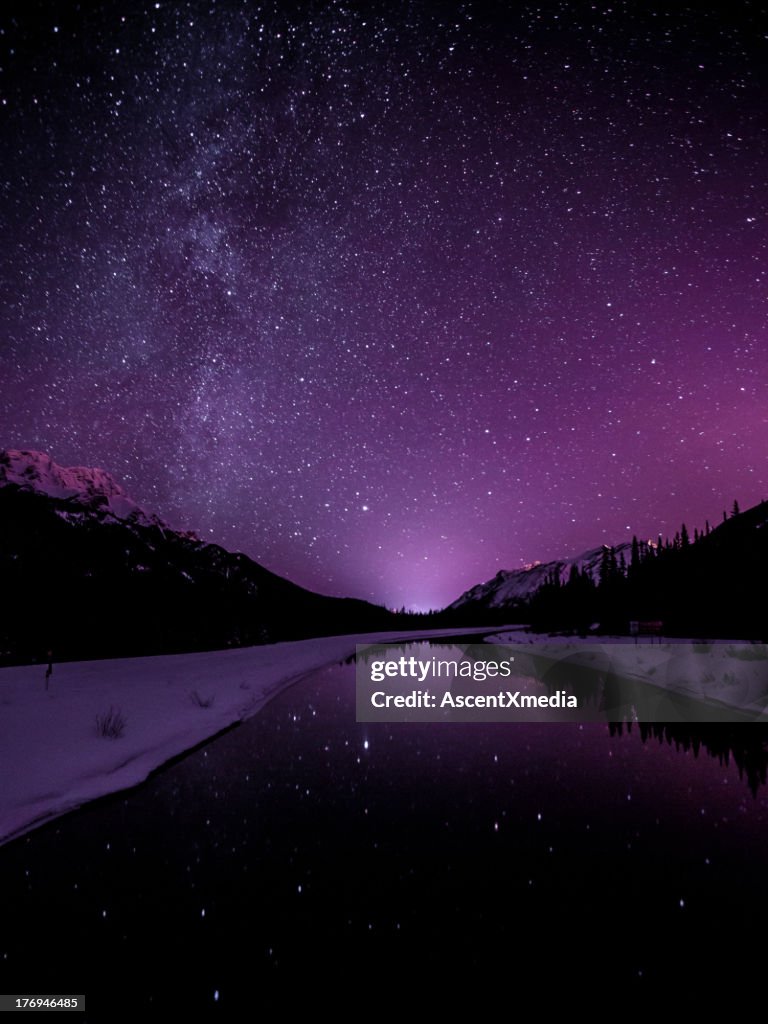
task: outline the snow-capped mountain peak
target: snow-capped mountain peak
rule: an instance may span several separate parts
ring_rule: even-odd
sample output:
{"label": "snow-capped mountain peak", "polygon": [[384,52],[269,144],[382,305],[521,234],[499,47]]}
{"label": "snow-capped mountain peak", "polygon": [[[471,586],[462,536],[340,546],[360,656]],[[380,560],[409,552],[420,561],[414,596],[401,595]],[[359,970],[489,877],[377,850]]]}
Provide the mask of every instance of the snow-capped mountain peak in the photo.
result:
{"label": "snow-capped mountain peak", "polygon": [[[452,609],[460,609],[467,605],[480,604],[488,608],[500,608],[530,599],[537,590],[555,574],[562,582],[566,582],[572,567],[576,565],[581,572],[587,570],[596,580],[606,546],[602,545],[574,557],[542,563],[538,561],[516,570],[501,570],[491,579],[468,590],[448,607]],[[623,555],[628,563],[631,555],[631,542],[624,542],[613,548],[617,559]],[[640,541],[640,547],[644,548],[653,542]]]}
{"label": "snow-capped mountain peak", "polygon": [[97,512],[104,516],[144,526],[157,526],[164,529],[169,528],[165,522],[157,516],[144,511],[115,480],[110,474],[98,468],[58,466],[46,453],[26,450],[0,449],[0,487],[14,485],[22,489],[46,495],[51,498],[65,500],[73,505]]}

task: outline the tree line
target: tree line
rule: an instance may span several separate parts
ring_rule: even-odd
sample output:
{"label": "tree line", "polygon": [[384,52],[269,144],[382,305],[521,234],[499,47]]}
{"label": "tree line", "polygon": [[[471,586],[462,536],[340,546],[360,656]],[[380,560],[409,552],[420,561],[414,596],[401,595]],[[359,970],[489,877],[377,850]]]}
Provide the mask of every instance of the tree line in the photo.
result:
{"label": "tree line", "polygon": [[633,536],[628,560],[623,550],[605,547],[596,574],[573,565],[566,580],[555,570],[532,598],[527,609],[531,623],[535,628],[627,633],[630,621],[662,622],[666,635],[717,636],[762,638],[768,635],[768,619],[763,602],[755,600],[768,568],[768,503],[764,502],[743,514],[735,500],[729,514],[724,512],[722,523],[713,529],[707,521],[703,529],[695,528],[692,535],[684,523],[672,538],[659,536],[655,541],[641,541]]}

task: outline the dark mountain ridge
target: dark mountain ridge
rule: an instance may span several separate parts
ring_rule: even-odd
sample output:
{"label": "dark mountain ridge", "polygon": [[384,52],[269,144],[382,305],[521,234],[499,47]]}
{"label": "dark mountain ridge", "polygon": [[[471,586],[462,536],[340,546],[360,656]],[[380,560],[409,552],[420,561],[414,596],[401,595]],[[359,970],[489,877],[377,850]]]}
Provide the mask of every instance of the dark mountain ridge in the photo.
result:
{"label": "dark mountain ridge", "polygon": [[43,659],[51,649],[57,659],[111,657],[210,649],[349,632],[398,628],[391,612],[360,600],[320,596],[280,577],[245,556],[199,540],[194,534],[173,530],[159,518],[142,511],[108,475],[98,470],[63,470],[41,453],[0,451],[0,592],[5,610],[0,619],[0,659],[8,663]]}

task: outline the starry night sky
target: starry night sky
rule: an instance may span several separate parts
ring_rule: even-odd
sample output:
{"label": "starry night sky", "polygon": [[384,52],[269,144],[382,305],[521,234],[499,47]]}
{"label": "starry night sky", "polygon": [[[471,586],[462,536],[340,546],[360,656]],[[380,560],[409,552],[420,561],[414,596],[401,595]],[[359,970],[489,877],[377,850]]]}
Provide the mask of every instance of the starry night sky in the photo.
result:
{"label": "starry night sky", "polygon": [[679,11],[632,3],[522,5],[503,17],[478,4],[128,3],[9,3],[1,16],[2,221],[0,445],[43,449],[62,465],[97,465],[111,471],[142,505],[313,589],[417,608],[440,606],[499,569],[576,553],[590,546],[715,522],[736,497],[744,508],[768,495],[768,352],[766,348],[766,17],[759,4],[730,3],[727,20],[707,6]]}

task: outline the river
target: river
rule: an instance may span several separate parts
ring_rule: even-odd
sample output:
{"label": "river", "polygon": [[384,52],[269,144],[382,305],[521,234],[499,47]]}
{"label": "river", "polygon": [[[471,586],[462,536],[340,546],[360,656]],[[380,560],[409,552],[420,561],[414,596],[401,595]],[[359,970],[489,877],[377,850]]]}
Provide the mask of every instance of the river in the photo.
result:
{"label": "river", "polygon": [[412,977],[433,1005],[462,992],[486,993],[503,978],[505,986],[588,984],[656,992],[698,976],[724,985],[762,967],[764,953],[748,938],[768,910],[764,873],[768,855],[765,730],[755,725],[650,727],[611,733],[606,724],[356,724],[353,666],[336,664],[300,682],[273,700],[259,715],[165,768],[137,789],[95,802],[0,848],[0,992],[85,992],[90,1020],[111,1020],[114,1005],[144,1015],[194,1007],[204,1019],[280,1004],[323,990],[340,1006],[363,984],[374,1004]]}

